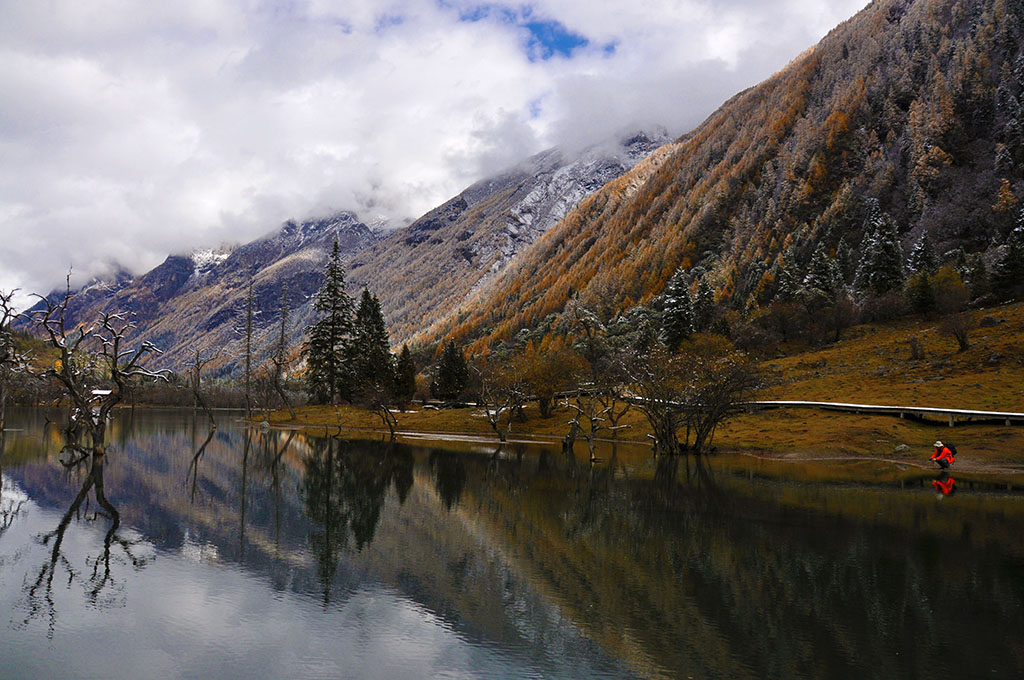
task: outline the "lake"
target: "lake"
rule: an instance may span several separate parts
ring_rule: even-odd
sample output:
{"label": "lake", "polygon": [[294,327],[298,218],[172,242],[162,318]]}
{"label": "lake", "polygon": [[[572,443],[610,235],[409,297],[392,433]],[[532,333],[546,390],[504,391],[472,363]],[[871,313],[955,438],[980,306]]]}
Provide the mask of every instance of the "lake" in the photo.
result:
{"label": "lake", "polygon": [[778,462],[741,455],[656,461],[644,448],[604,448],[598,463],[564,454],[556,447],[464,443],[443,446],[313,438],[287,432],[246,429],[233,414],[220,414],[216,431],[190,411],[120,410],[110,428],[109,452],[100,465],[62,466],[58,411],[13,409],[4,441],[0,498],[0,678],[804,678],[1021,677],[1024,673],[1024,490],[1018,478],[954,474],[871,461]]}

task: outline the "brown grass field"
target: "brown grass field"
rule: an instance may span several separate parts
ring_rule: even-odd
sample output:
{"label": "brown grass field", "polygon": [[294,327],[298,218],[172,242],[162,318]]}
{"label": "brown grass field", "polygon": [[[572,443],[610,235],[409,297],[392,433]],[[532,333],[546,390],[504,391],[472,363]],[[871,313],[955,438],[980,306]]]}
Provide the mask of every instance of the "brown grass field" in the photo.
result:
{"label": "brown grass field", "polygon": [[[939,333],[939,319],[920,318],[851,327],[839,343],[786,355],[781,347],[779,357],[763,363],[768,383],[760,398],[829,401],[1024,412],[1024,302],[975,312],[969,350],[960,353],[954,340]],[[888,417],[789,409],[738,415],[721,426],[714,442],[719,451],[745,452],[772,458],[874,458],[914,465],[926,464],[934,439],[952,440],[959,448],[958,468],[1014,468],[1024,464],[1024,426],[958,423],[953,429],[945,422],[924,422]],[[498,440],[478,407],[436,410],[412,406],[408,412],[398,414],[399,431],[448,438],[455,434]],[[270,413],[268,419],[274,426],[299,427],[313,434],[342,432],[345,436],[384,430],[376,414],[350,406],[303,407],[293,423],[285,412]],[[561,406],[551,418],[541,419],[534,406],[528,408],[526,423],[513,423],[511,439],[554,441],[565,435],[570,414]],[[633,410],[623,421],[633,426],[620,434],[620,440],[645,443],[649,429],[640,411]],[[924,359],[911,360],[910,339],[920,340]]]}

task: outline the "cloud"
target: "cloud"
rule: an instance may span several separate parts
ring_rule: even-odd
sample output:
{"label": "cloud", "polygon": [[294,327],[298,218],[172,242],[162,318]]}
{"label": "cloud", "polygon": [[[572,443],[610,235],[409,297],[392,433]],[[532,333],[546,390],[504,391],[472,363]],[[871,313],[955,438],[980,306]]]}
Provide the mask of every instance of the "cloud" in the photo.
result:
{"label": "cloud", "polygon": [[31,3],[0,0],[0,90],[0,238],[0,287],[45,291],[60,282],[69,265],[83,278],[117,262],[136,272],[146,271],[171,253],[226,241],[248,241],[288,219],[352,208],[367,220],[379,215],[398,223],[413,219],[478,179],[552,144],[583,145],[632,126],[661,124],[677,135],[689,130],[734,92],[767,76],[859,8],[863,0],[824,3],[790,0],[752,4],[729,0],[634,0],[628,3],[545,0],[516,5],[443,0],[256,2],[195,0],[170,4],[115,0],[85,5],[71,0]]}

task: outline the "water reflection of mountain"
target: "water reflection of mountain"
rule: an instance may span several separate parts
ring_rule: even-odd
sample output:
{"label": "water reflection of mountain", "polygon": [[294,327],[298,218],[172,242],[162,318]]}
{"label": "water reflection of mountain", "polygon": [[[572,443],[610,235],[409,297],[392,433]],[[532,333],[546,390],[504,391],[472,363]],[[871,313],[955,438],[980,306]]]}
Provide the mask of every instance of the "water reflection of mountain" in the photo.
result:
{"label": "water reflection of mountain", "polygon": [[[543,667],[543,656],[564,652],[597,659],[597,667],[613,675],[628,674],[615,658],[643,677],[901,677],[925,675],[938,657],[951,675],[972,676],[979,667],[1013,675],[1024,668],[1024,642],[1005,631],[1024,630],[1024,511],[1020,497],[960,494],[939,503],[926,480],[920,492],[873,486],[807,484],[718,458],[711,467],[683,459],[656,467],[645,459],[591,466],[552,452],[506,448],[494,455],[445,452],[401,445],[310,440],[284,433],[249,433],[225,425],[211,437],[205,427],[187,428],[159,422],[123,440],[106,467],[106,490],[125,524],[136,527],[162,551],[240,564],[281,590],[303,593],[333,608],[360,589],[384,587],[441,618],[468,641],[511,648]],[[36,501],[59,506],[74,496],[74,487],[51,462],[4,467]]]}
{"label": "water reflection of mountain", "polygon": [[[225,426],[212,437],[200,426],[194,431],[159,426],[125,439],[108,457],[105,489],[120,511],[122,525],[134,527],[160,551],[196,560],[236,563],[266,580],[273,588],[310,595],[337,609],[359,592],[392,591],[440,619],[463,638],[482,647],[500,646],[545,667],[562,652],[588,661],[589,669],[615,677],[629,677],[626,670],[606,657],[526,581],[517,576],[485,536],[469,533],[444,505],[459,503],[443,471],[440,478],[447,501],[437,492],[438,473],[430,466],[428,449],[359,442],[338,443],[292,437],[284,433],[251,433],[248,442],[243,430]],[[7,470],[39,505],[63,511],[81,485],[47,458],[47,450],[40,445],[34,463]]]}

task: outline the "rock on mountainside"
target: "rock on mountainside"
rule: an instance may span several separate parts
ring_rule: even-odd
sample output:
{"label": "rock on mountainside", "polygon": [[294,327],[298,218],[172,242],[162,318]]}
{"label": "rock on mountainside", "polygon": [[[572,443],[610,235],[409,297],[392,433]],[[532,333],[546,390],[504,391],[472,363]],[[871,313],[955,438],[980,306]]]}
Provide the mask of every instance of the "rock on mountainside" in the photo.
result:
{"label": "rock on mountainside", "polygon": [[568,214],[580,201],[633,167],[668,139],[664,131],[635,134],[611,143],[594,146],[574,155],[553,148],[534,156],[506,172],[479,182],[409,225],[357,254],[351,261],[350,282],[367,287],[379,296],[395,343],[405,341],[424,329],[453,315],[467,299],[487,289],[491,281],[508,266],[512,259]]}
{"label": "rock on mountainside", "polygon": [[[345,255],[350,256],[380,239],[379,234],[362,223],[351,213],[343,212],[324,219],[286,223],[276,232],[240,247],[197,251],[188,256],[172,255],[152,271],[133,279],[121,273],[116,279],[90,282],[74,296],[68,315],[68,325],[96,319],[104,311],[124,311],[133,313],[138,327],[131,340],[152,342],[163,351],[149,363],[154,367],[181,370],[198,350],[205,356],[216,356],[212,364],[221,373],[236,373],[243,355],[241,331],[244,327],[249,283],[252,283],[257,358],[269,351],[277,326],[286,286],[291,343],[298,343],[311,314],[310,296],[318,290],[327,256],[336,237]],[[62,296],[63,292],[51,294],[51,299]]]}
{"label": "rock on mountainside", "polygon": [[[852,254],[853,266],[868,236],[874,207],[893,217],[905,256],[925,233],[944,263],[981,259],[989,265],[1017,222],[1024,196],[1024,5],[1020,0],[876,0],[768,80],[733,97],[696,129],[679,140],[656,169],[641,165],[588,198],[516,260],[490,289],[425,338],[426,342],[447,337],[475,345],[472,352],[506,341],[561,310],[573,295],[609,318],[657,296],[677,269],[698,272],[715,288],[719,304],[749,319],[766,310],[780,297],[781,281],[803,281],[815,251]],[[843,267],[843,285],[853,287],[855,267]]]}

